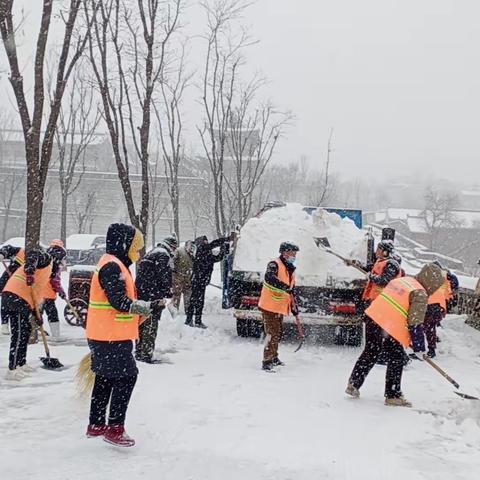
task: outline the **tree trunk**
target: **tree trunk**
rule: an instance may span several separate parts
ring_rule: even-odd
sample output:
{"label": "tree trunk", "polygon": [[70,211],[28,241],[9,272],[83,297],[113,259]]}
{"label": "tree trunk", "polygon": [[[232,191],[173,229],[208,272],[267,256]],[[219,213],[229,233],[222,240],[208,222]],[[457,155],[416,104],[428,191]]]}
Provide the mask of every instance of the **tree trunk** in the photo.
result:
{"label": "tree trunk", "polygon": [[180,241],[180,231],[179,208],[179,193],[178,178],[175,178],[174,181],[172,194],[172,209],[173,213],[174,231],[176,233],[178,241]]}
{"label": "tree trunk", "polygon": [[61,230],[60,235],[61,239],[64,243],[66,246],[66,242],[67,216],[67,200],[68,198],[66,192],[62,191],[61,196]]}

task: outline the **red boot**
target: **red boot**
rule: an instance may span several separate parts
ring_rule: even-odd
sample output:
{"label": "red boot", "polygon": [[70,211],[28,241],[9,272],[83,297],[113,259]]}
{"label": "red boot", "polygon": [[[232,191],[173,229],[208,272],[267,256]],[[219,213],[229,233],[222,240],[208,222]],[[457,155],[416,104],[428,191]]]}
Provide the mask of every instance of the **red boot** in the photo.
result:
{"label": "red boot", "polygon": [[135,440],[128,436],[125,432],[124,425],[108,425],[105,432],[104,437],[104,441],[117,446],[124,447],[131,447],[135,445]]}
{"label": "red boot", "polygon": [[102,436],[104,435],[107,427],[106,425],[88,425],[86,435],[88,438],[92,438]]}

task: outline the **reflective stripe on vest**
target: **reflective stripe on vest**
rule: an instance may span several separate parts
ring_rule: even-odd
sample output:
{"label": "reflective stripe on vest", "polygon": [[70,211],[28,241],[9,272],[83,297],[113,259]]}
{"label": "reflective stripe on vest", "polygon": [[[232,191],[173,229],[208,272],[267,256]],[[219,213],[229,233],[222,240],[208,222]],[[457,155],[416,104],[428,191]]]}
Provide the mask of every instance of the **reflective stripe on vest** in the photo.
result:
{"label": "reflective stripe on vest", "polygon": [[406,348],[411,345],[411,340],[407,322],[410,303],[410,294],[412,291],[419,290],[425,291],[422,285],[414,277],[400,277],[391,281],[364,312],[384,330]]}
{"label": "reflective stripe on vest", "polygon": [[46,285],[49,281],[52,269],[51,262],[47,267],[35,270],[33,275],[34,283],[32,287],[26,285],[26,275],[24,271],[24,266],[20,266],[9,279],[3,291],[13,293],[28,303],[30,308],[34,308],[32,293],[32,289],[35,296],[36,303],[40,303],[44,300],[45,288]]}
{"label": "reflective stripe on vest", "polygon": [[[263,310],[284,315],[288,315],[291,304],[291,295],[283,290],[273,286],[264,281],[263,284],[258,307]],[[287,285],[291,288],[295,285],[295,276],[293,272],[290,278],[288,270],[281,260],[278,258],[274,260],[276,262],[278,270],[277,277],[281,282]]]}
{"label": "reflective stripe on vest", "polygon": [[15,262],[19,265],[21,266],[24,265],[25,261],[25,251],[22,247],[17,253],[13,260]]}
{"label": "reflective stripe on vest", "polygon": [[138,334],[139,316],[126,312],[121,312],[115,309],[109,302],[104,291],[101,286],[99,280],[99,271],[106,264],[112,262],[117,264],[120,268],[122,277],[125,283],[125,293],[128,298],[136,301],[136,291],[133,279],[128,268],[116,257],[105,253],[100,259],[92,279],[87,317],[87,322],[86,335],[88,339],[103,341],[118,341],[138,339]]}

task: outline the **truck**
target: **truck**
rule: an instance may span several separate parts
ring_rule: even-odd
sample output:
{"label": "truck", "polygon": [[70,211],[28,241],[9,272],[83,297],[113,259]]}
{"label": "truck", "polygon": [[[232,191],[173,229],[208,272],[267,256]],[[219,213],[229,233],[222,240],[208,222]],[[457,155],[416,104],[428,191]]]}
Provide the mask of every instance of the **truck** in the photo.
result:
{"label": "truck", "polygon": [[[263,330],[261,313],[258,306],[265,268],[268,262],[278,254],[279,237],[286,231],[284,240],[295,240],[295,235],[300,241],[299,260],[303,261],[303,269],[309,269],[310,275],[305,275],[299,282],[298,275],[302,273],[302,264],[298,264],[296,294],[301,318],[306,336],[340,345],[360,346],[363,338],[362,307],[361,295],[366,282],[365,276],[344,265],[342,261],[322,251],[315,243],[313,236],[316,232],[321,234],[326,232],[339,243],[351,241],[356,250],[355,258],[366,265],[373,260],[373,238],[370,232],[362,231],[362,211],[355,209],[346,209],[309,207],[296,205],[294,209],[289,204],[276,203],[266,205],[256,216],[239,229],[230,254],[226,257],[223,267],[223,308],[232,308],[238,336],[243,337],[260,337]],[[249,246],[255,261],[236,259],[241,249],[245,253],[245,241],[251,242],[256,229],[263,234],[254,237],[254,245]],[[287,334],[294,332],[295,324],[292,315],[284,318],[284,329]],[[314,225],[320,213],[328,216],[327,227]],[[330,267],[327,272],[315,271],[316,263],[321,268],[325,263]],[[268,215],[272,218],[262,227],[262,218]],[[294,216],[302,216],[302,223],[293,222]],[[291,209],[290,216],[283,214],[282,209]],[[248,229],[247,241],[242,233]],[[310,224],[308,216],[316,216]],[[355,237],[355,241],[341,237]],[[271,231],[278,232],[272,238]],[[294,238],[288,236],[289,229]],[[337,215],[338,221],[331,217]],[[319,259],[322,255],[323,264]]]}

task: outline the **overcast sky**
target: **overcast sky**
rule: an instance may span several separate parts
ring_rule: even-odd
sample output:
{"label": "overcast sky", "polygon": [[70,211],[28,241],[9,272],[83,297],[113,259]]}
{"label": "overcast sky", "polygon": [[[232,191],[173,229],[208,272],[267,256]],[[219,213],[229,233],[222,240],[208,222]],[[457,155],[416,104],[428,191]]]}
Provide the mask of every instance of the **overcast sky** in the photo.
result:
{"label": "overcast sky", "polygon": [[[363,177],[377,174],[432,173],[436,176],[475,181],[480,157],[480,1],[468,0],[259,0],[249,11],[246,19],[260,43],[247,53],[251,71],[262,70],[270,80],[268,92],[278,106],[291,109],[298,118],[279,147],[277,161],[285,162],[306,155],[312,164],[320,166],[324,163],[329,127],[334,127],[334,166],[340,173]],[[34,38],[38,30],[31,28],[26,24],[26,38]],[[34,4],[41,4],[40,0],[22,0],[27,10]],[[0,81],[0,90],[10,88],[3,75]],[[198,19],[191,18],[192,25],[196,25]]]}

